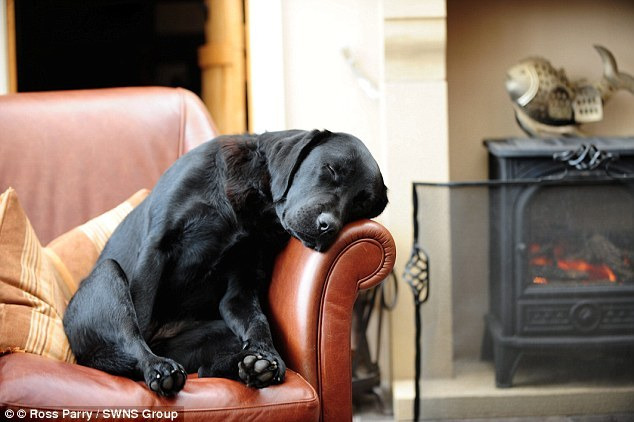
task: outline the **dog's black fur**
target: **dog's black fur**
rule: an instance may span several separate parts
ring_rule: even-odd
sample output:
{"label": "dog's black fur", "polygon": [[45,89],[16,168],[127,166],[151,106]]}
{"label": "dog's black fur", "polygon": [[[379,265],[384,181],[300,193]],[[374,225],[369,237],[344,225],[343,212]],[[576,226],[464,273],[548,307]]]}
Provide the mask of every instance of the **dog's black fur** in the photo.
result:
{"label": "dog's black fur", "polygon": [[185,385],[186,373],[198,371],[199,376],[217,376],[241,380],[251,386],[260,388],[283,381],[286,367],[273,344],[269,327],[260,303],[269,281],[275,256],[293,235],[308,247],[321,252],[329,247],[344,224],[353,220],[378,216],[387,204],[386,190],[378,166],[362,142],[350,135],[325,131],[283,131],[256,135],[222,136],[202,145],[183,156],[166,171],[150,194],[116,229],[91,273],[82,283],[69,304],[64,317],[65,330],[78,363],[136,379],[144,379],[150,389],[161,395],[174,395]]}

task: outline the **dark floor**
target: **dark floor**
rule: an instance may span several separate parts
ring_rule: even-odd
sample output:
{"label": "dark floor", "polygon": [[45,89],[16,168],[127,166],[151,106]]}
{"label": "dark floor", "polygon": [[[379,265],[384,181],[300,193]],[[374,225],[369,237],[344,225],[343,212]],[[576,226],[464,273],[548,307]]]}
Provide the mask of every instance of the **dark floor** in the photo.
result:
{"label": "dark floor", "polygon": [[353,422],[383,422],[394,421],[394,417],[391,404],[391,395],[388,391],[379,388],[375,388],[372,393],[366,394],[353,400],[354,404],[353,414]]}

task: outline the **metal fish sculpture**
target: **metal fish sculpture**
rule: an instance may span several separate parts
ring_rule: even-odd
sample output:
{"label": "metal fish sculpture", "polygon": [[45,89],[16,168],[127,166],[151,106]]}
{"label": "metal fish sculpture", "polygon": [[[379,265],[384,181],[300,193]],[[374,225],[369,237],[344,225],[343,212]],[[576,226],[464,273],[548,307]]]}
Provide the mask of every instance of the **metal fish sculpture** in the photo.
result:
{"label": "metal fish sculpture", "polygon": [[600,121],[603,117],[603,107],[615,91],[624,89],[634,94],[634,77],[618,70],[615,59],[611,52],[602,46],[595,45],[603,63],[603,78],[594,84],[583,80],[573,82],[569,81],[563,69],[555,69],[548,60],[540,57],[527,58],[509,69],[506,76],[506,89],[513,103],[516,118],[521,128],[530,136],[536,137],[547,136],[584,136],[579,128],[580,124]]}

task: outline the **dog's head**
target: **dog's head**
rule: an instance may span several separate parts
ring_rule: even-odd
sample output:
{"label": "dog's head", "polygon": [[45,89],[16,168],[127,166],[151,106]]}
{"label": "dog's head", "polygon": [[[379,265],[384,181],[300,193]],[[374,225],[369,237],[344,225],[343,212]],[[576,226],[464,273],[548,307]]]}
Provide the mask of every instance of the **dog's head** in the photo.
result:
{"label": "dog's head", "polygon": [[377,217],[387,205],[387,191],[378,165],[366,147],[359,139],[347,134],[316,130],[311,132],[297,131],[274,132],[265,134],[268,167],[271,178],[271,191],[277,214],[285,230],[303,242],[305,246],[323,252],[331,245],[339,231],[347,223],[358,219]]}

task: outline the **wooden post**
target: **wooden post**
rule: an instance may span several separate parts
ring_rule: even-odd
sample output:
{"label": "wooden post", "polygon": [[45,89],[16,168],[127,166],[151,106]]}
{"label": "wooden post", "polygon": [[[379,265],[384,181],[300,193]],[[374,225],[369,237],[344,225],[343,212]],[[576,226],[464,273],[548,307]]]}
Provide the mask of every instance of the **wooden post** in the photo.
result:
{"label": "wooden post", "polygon": [[199,64],[202,70],[202,99],[207,106],[220,132],[224,134],[243,133],[247,130],[247,114],[245,56],[245,32],[243,0],[205,0],[209,11],[205,29],[206,44],[199,49]]}
{"label": "wooden post", "polygon": [[13,93],[17,92],[17,63],[16,42],[15,6],[14,0],[7,0],[6,6],[7,8],[6,12],[7,30],[8,64],[8,92]]}

